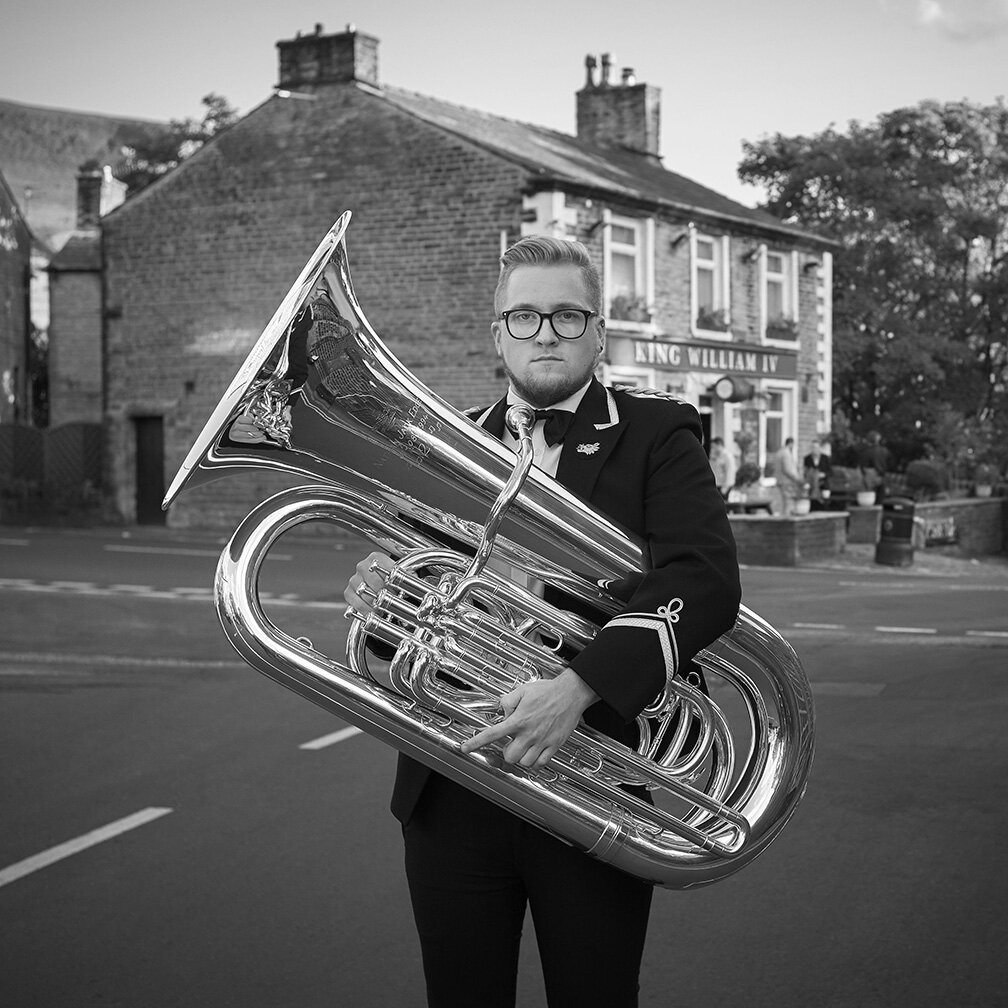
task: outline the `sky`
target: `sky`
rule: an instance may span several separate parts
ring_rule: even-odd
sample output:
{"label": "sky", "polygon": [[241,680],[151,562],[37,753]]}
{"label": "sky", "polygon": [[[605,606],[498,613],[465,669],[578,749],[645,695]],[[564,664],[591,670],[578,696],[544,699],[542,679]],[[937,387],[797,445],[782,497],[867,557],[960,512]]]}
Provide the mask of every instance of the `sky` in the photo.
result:
{"label": "sky", "polygon": [[637,80],[661,88],[661,150],[665,166],[751,206],[762,193],[738,182],[736,171],[744,142],[779,133],[809,134],[926,100],[992,102],[1008,88],[1008,0],[627,0],[605,3],[594,0],[285,0],[279,4],[253,0],[87,0],[6,0],[0,31],[0,99],[50,107],[158,120],[200,118],[202,96],[216,91],[244,114],[270,96],[277,79],[276,41],[311,32],[319,22],[327,35],[351,25],[380,39],[379,72],[382,82],[484,111],[574,134],[576,92],[585,84],[584,56],[610,53],[615,68],[633,67]]}

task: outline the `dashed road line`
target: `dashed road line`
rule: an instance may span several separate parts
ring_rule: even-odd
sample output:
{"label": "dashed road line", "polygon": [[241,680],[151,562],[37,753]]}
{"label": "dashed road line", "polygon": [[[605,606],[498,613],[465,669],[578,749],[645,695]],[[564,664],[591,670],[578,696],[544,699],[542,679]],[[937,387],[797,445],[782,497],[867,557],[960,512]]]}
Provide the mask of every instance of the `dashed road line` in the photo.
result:
{"label": "dashed road line", "polygon": [[30,541],[27,539],[13,538],[0,538],[0,546],[5,546],[26,547],[30,545]]}
{"label": "dashed road line", "polygon": [[187,659],[183,658],[122,655],[55,653],[43,652],[18,652],[0,651],[0,675],[24,674],[21,670],[10,671],[2,666],[26,665],[33,666],[66,665],[100,665],[106,667],[161,667],[185,669],[224,668],[248,668],[247,664],[240,660]]}
{"label": "dashed road line", "polygon": [[886,688],[886,683],[844,682],[811,682],[813,695],[820,696],[842,696],[865,697],[878,697]]}
{"label": "dashed road line", "polygon": [[874,631],[880,633],[912,634],[915,635],[936,635],[939,631],[935,628],[906,627],[894,626],[874,626]]}
{"label": "dashed road line", "polygon": [[318,750],[363,733],[361,729],[354,727],[349,727],[340,730],[301,744],[298,748],[306,750]]}
{"label": "dashed road line", "polygon": [[147,808],[48,849],[0,870],[0,887],[6,885],[54,863],[130,830],[134,829],[172,812],[172,808],[154,807]]}
{"label": "dashed road line", "polygon": [[[190,587],[182,586],[160,589],[147,585],[119,583],[107,585],[99,585],[92,582],[61,581],[39,582],[30,579],[0,578],[0,590],[41,593],[66,593],[99,597],[119,596],[140,599],[153,599],[207,603],[214,596],[210,587]],[[347,609],[346,601],[333,602],[303,599],[294,593],[273,594],[269,592],[259,592],[259,598],[262,603],[277,606],[294,606],[306,609],[321,609],[341,612]]]}
{"label": "dashed road line", "polygon": [[[184,556],[219,557],[223,548],[213,550],[209,549],[173,547],[162,547],[131,545],[107,544],[102,547],[105,551],[125,553]],[[288,554],[269,552],[269,560],[291,561],[293,556]]]}

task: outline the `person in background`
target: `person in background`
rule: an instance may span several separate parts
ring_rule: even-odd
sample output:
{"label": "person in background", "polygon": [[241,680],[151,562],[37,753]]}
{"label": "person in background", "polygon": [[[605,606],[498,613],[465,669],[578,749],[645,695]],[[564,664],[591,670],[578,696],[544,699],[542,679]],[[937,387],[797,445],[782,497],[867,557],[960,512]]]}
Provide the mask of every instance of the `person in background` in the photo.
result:
{"label": "person in background", "polygon": [[734,458],[731,452],[727,450],[721,437],[715,437],[711,440],[711,444],[709,459],[717,487],[723,498],[727,500],[728,495],[734,484],[736,476],[736,466]]}
{"label": "person in background", "polygon": [[776,497],[774,513],[779,516],[787,516],[793,513],[794,502],[803,489],[803,482],[798,470],[793,452],[794,438],[788,437],[782,446],[773,454],[771,462],[771,475],[776,479]]}
{"label": "person in background", "polygon": [[803,458],[803,471],[804,481],[809,487],[809,494],[813,509],[823,507],[829,496],[829,490],[828,481],[832,471],[832,466],[829,456],[823,453],[820,442],[816,440],[811,443],[809,453]]}

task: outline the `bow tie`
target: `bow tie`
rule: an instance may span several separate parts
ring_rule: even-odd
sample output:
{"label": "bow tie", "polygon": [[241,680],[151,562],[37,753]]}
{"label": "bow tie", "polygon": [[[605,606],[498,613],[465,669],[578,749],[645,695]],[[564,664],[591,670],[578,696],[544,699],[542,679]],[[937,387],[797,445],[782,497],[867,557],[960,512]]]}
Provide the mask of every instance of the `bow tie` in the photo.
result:
{"label": "bow tie", "polygon": [[549,409],[535,410],[535,422],[544,421],[543,433],[546,444],[551,447],[563,441],[574,418],[574,413],[570,411],[551,408]]}

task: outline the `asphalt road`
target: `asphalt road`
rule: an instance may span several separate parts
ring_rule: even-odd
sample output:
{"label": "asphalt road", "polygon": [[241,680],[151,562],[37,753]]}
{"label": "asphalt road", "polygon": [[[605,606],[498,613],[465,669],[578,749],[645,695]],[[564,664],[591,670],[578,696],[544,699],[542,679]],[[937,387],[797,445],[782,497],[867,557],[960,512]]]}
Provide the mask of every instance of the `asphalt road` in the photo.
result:
{"label": "asphalt road", "polygon": [[[223,639],[208,593],[219,544],[214,538],[141,531],[47,532],[0,528],[0,950],[0,1005],[37,1006],[421,1006],[420,966],[402,873],[398,826],[386,811],[395,754],[242,665]],[[697,893],[658,892],[644,961],[642,1006],[966,1006],[1000,1004],[1008,987],[1004,799],[1008,681],[1008,578],[1003,564],[923,572],[849,563],[840,570],[745,570],[745,600],[793,641],[813,683],[817,706],[817,754],[806,800],[774,845],[742,873]],[[323,538],[278,543],[261,580],[266,610],[278,624],[335,654],[342,641],[341,593],[357,553]],[[538,1008],[544,1004],[530,923],[522,959],[519,1004]]]}

